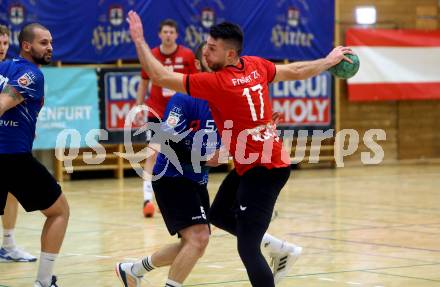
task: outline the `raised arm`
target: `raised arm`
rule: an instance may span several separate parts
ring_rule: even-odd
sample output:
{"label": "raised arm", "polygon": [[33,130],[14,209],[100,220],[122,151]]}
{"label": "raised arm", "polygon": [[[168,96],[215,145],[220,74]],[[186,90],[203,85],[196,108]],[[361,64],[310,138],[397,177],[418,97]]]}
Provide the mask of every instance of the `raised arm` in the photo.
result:
{"label": "raised arm", "polygon": [[345,60],[351,63],[353,62],[344,54],[353,54],[353,51],[347,47],[339,46],[335,48],[324,58],[312,61],[302,61],[290,63],[291,64],[276,65],[276,74],[273,82],[276,82],[290,80],[301,80],[309,78],[315,76],[337,64],[341,61]]}
{"label": "raised arm", "polygon": [[137,97],[136,101],[137,105],[143,105],[145,101],[145,97],[147,93],[148,85],[149,80],[141,78],[140,82],[139,83],[137,93]]}
{"label": "raised arm", "polygon": [[187,93],[183,83],[183,74],[173,72],[166,69],[164,67],[153,55],[150,48],[146,42],[144,37],[142,21],[136,12],[130,11],[128,14],[128,20],[130,28],[130,34],[135,45],[138,57],[143,68],[148,74],[151,80],[157,85],[163,87],[182,93]]}
{"label": "raised arm", "polygon": [[24,99],[19,92],[15,90],[12,86],[6,84],[0,94],[0,117],[8,110],[23,102]]}

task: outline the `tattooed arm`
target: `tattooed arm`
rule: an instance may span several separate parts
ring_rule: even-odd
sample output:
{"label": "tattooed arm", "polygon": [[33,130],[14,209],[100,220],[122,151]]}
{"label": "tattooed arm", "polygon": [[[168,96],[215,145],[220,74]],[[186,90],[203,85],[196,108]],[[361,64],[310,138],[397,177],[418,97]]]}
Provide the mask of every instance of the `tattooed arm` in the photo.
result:
{"label": "tattooed arm", "polygon": [[23,97],[16,89],[9,85],[5,85],[4,89],[1,91],[0,96],[0,117],[8,110],[14,107],[24,101]]}

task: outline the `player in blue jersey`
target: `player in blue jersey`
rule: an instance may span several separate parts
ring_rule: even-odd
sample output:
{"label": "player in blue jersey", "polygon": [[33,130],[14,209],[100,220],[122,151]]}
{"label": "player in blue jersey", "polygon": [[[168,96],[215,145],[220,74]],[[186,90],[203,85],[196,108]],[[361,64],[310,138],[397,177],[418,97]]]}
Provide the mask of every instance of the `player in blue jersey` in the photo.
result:
{"label": "player in blue jersey", "polygon": [[[8,193],[7,198],[6,204],[4,209],[4,213],[2,217],[3,237],[3,241],[0,250],[0,262],[34,262],[38,259],[27,252],[16,246],[14,234],[17,219],[18,211],[18,201],[12,194]],[[9,47],[10,39],[9,40],[10,32],[6,26],[0,25],[0,62],[4,61]]]}
{"label": "player in blue jersey", "polygon": [[[177,145],[171,141],[169,146],[175,153],[168,151],[164,152],[162,147],[153,170],[153,176],[158,177],[153,183],[154,193],[170,235],[178,234],[182,242],[169,245],[163,248],[149,256],[135,262],[117,263],[116,272],[124,287],[140,287],[142,276],[146,273],[158,267],[171,266],[165,287],[180,287],[204,252],[209,240],[210,233],[209,220],[210,203],[207,187],[209,166],[217,166],[222,160],[219,150],[220,146],[220,139],[207,102],[181,94],[175,94],[167,105],[161,128],[161,132],[186,135]],[[274,266],[274,276],[281,278],[296,259],[301,252],[301,248],[280,240],[266,233],[260,245],[269,251],[272,259],[276,262],[281,263]],[[210,71],[202,55],[203,43],[196,51],[196,66],[203,71]],[[211,158],[205,162],[206,156],[214,154]],[[234,182],[229,175],[228,183]],[[295,251],[294,256],[287,255]],[[201,169],[195,171],[195,166]],[[180,170],[174,165],[181,166]]]}
{"label": "player in blue jersey", "polygon": [[53,274],[54,263],[61,247],[67,227],[69,215],[69,207],[60,187],[50,173],[31,154],[38,114],[42,107],[44,100],[44,77],[38,66],[50,64],[52,53],[52,37],[48,29],[37,23],[25,25],[19,34],[20,56],[0,64],[0,189],[0,215],[3,211],[8,192],[12,193],[27,212],[39,210],[47,217],[41,235],[41,252],[37,276],[34,287],[56,287],[56,278]]}
{"label": "player in blue jersey", "polygon": [[177,143],[169,141],[169,152],[162,146],[153,170],[153,179],[160,177],[152,182],[153,188],[157,202],[167,227],[171,235],[178,234],[181,239],[180,243],[169,245],[150,256],[135,263],[117,263],[116,271],[124,286],[140,286],[141,274],[152,270],[156,267],[171,265],[169,273],[169,278],[165,286],[180,286],[189,274],[196,262],[203,254],[208,242],[210,234],[207,215],[209,211],[209,197],[207,188],[208,176],[208,168],[210,164],[218,165],[216,159],[200,164],[202,156],[214,153],[220,146],[220,138],[210,112],[209,107],[206,101],[193,98],[186,95],[177,94],[172,97],[167,105],[160,131],[153,136],[152,141],[155,141],[154,137],[166,136],[170,138],[174,135],[186,135]]}

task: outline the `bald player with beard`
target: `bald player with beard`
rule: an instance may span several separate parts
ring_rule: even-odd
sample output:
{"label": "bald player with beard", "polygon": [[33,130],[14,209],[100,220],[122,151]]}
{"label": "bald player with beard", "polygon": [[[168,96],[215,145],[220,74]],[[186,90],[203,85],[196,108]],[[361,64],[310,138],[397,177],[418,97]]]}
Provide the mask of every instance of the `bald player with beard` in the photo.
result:
{"label": "bald player with beard", "polygon": [[[2,245],[0,251],[0,262],[34,262],[38,259],[36,257],[16,246],[14,232],[17,219],[18,215],[18,202],[16,198],[10,193],[8,193],[7,198],[6,204],[4,209],[4,213],[2,217],[3,235],[3,240]],[[10,42],[10,31],[6,26],[0,25],[0,62],[4,61],[6,57]]]}

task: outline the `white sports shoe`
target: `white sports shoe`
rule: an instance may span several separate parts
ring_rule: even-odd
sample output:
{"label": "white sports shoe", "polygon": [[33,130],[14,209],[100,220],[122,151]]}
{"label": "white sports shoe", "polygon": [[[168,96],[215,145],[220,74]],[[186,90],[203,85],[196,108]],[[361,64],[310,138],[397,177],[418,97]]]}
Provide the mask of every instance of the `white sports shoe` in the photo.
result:
{"label": "white sports shoe", "polygon": [[142,276],[137,276],[133,274],[132,269],[133,263],[117,263],[115,267],[115,270],[120,280],[124,287],[139,287],[141,286],[141,282]]}
{"label": "white sports shoe", "polygon": [[270,254],[271,260],[272,258],[271,264],[273,267],[273,272],[274,280],[276,284],[280,282],[287,274],[299,257],[302,252],[302,247],[296,246],[295,246],[293,252],[273,253]]}
{"label": "white sports shoe", "polygon": [[25,251],[20,249],[21,248],[16,247],[12,250],[8,250],[3,247],[0,250],[0,262],[34,262],[38,259],[34,256]]}

